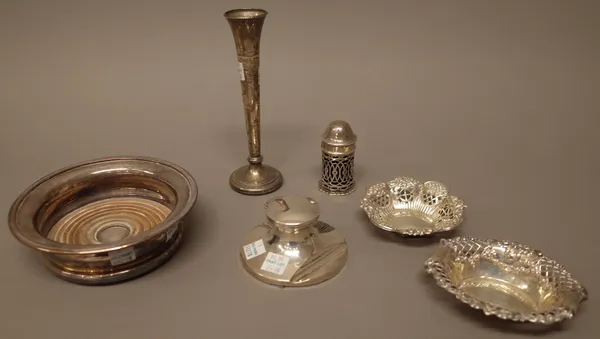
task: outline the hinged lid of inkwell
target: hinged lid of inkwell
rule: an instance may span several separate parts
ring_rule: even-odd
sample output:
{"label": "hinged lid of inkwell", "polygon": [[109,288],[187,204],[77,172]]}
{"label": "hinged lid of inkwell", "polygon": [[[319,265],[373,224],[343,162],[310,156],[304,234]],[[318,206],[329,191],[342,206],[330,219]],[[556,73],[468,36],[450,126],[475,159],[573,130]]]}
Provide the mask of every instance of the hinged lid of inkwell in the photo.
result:
{"label": "hinged lid of inkwell", "polygon": [[320,210],[318,205],[313,199],[300,196],[290,196],[292,197],[275,198],[268,201],[265,205],[267,220],[282,231],[287,232],[293,231],[305,228],[317,222],[320,214]]}

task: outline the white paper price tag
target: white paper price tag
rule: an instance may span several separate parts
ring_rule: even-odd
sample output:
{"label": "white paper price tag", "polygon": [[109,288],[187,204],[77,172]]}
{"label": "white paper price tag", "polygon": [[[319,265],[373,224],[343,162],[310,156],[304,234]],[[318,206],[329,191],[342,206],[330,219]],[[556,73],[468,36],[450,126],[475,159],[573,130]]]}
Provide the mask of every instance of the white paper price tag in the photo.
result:
{"label": "white paper price tag", "polygon": [[241,62],[239,62],[238,65],[240,77],[241,81],[245,81],[245,76],[243,63]]}
{"label": "white paper price tag", "polygon": [[135,251],[133,247],[129,247],[129,248],[122,249],[114,251],[109,253],[109,258],[111,265],[115,266],[124,264],[132,261],[136,259],[136,256]]}
{"label": "white paper price tag", "polygon": [[260,239],[250,244],[244,246],[243,249],[245,254],[246,260],[249,260],[262,254],[266,252],[262,239]]}
{"label": "white paper price tag", "polygon": [[271,252],[269,252],[266,257],[261,267],[261,270],[277,274],[278,275],[282,275],[289,262],[289,257]]}

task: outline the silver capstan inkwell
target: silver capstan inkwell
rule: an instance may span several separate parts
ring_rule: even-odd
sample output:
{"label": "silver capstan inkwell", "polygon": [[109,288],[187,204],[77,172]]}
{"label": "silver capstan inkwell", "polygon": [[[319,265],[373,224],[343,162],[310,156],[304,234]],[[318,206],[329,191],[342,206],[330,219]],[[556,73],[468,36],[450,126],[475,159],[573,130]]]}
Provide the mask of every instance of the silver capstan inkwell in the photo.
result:
{"label": "silver capstan inkwell", "polygon": [[252,228],[246,236],[244,243],[239,249],[244,268],[255,278],[265,283],[282,287],[295,287],[315,285],[330,279],[339,274],[345,265],[348,257],[348,248],[344,236],[332,226],[319,220],[320,216],[320,208],[316,201],[309,197],[299,196],[285,196],[270,199],[265,205],[266,221]]}

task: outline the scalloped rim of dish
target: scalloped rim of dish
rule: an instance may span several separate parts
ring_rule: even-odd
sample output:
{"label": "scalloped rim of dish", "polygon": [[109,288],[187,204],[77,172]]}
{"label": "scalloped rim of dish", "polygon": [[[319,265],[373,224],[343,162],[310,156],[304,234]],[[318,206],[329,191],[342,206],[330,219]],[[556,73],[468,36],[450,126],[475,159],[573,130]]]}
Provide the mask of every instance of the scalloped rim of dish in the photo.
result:
{"label": "scalloped rim of dish", "polygon": [[[588,299],[588,294],[586,289],[580,283],[573,279],[581,288],[581,300],[575,309],[563,307],[559,307],[551,311],[535,313],[521,313],[507,310],[492,304],[475,298],[464,292],[451,282],[446,272],[440,271],[436,268],[442,264],[431,256],[425,263],[426,272],[432,276],[439,287],[454,295],[457,299],[475,309],[481,310],[487,316],[495,316],[504,320],[509,320],[517,322],[528,322],[538,324],[549,325],[561,322],[565,320],[570,319],[575,315],[581,303]],[[481,239],[473,237],[456,237],[449,240],[457,240],[457,239],[494,242],[513,245],[517,245],[535,251],[534,249],[526,245],[512,241],[503,241],[495,239]],[[448,240],[442,239],[440,242],[440,247],[445,247]],[[555,261],[538,251],[544,258]],[[456,259],[469,259],[465,256]],[[567,270],[563,268],[563,272],[570,274]]]}

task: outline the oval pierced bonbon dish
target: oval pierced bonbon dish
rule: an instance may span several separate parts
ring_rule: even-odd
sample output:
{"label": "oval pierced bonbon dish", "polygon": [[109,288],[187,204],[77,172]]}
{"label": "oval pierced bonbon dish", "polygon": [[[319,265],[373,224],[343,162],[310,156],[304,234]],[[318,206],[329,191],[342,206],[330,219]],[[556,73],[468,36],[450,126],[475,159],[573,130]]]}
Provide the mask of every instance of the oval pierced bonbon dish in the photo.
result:
{"label": "oval pierced bonbon dish", "polygon": [[406,177],[398,177],[388,182],[375,184],[369,187],[361,202],[361,207],[374,225],[386,231],[392,232],[407,236],[423,236],[452,230],[459,226],[463,220],[464,202],[460,198],[449,195],[447,187],[442,183],[434,181],[429,181],[422,183],[412,178]]}
{"label": "oval pierced bonbon dish", "polygon": [[486,315],[493,315],[506,320],[544,324],[554,324],[573,317],[578,309],[580,304],[588,298],[587,290],[561,265],[544,255],[539,251],[515,242],[490,239],[485,240],[469,237],[457,237],[450,239],[442,239],[439,248],[427,261],[425,265],[427,272],[432,275],[438,285],[456,296],[456,298],[476,309],[482,310]]}

